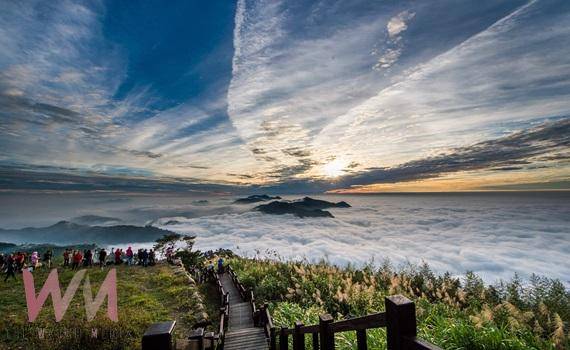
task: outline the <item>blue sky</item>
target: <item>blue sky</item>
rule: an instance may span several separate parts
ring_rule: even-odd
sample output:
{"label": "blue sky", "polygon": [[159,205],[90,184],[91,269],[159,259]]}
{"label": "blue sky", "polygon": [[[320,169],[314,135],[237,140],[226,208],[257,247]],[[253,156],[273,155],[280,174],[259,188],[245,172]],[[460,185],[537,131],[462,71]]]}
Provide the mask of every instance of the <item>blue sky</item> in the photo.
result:
{"label": "blue sky", "polygon": [[0,189],[5,190],[114,190],[237,191],[264,190],[293,192],[322,191],[391,191],[517,189],[569,189],[570,69],[570,4],[566,1],[458,1],[271,0],[136,2],[88,1],[26,1],[0,3]]}

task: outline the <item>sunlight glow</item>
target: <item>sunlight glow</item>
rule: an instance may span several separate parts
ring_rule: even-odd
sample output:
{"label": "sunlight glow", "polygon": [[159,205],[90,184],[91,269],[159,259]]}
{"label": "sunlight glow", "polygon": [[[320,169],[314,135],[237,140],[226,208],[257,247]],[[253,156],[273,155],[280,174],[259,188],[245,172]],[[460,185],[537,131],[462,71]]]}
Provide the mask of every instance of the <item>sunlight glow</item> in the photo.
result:
{"label": "sunlight glow", "polygon": [[348,164],[348,162],[344,160],[340,159],[336,159],[328,163],[323,166],[323,172],[326,177],[335,178],[345,174],[345,169]]}

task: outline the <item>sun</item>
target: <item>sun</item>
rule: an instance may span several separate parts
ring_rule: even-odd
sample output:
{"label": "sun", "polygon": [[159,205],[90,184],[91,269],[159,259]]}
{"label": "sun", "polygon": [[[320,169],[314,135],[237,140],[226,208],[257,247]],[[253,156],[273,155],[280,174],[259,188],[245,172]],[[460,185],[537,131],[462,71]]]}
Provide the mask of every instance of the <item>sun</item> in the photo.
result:
{"label": "sun", "polygon": [[328,163],[323,166],[323,172],[326,177],[335,178],[345,174],[345,169],[348,163],[344,160],[340,159],[336,159]]}

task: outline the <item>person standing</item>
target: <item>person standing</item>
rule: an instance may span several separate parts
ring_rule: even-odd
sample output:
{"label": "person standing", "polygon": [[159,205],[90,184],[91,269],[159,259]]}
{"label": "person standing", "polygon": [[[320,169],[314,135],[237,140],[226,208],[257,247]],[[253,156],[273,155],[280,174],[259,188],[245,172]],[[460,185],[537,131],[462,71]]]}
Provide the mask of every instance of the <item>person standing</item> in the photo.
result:
{"label": "person standing", "polygon": [[146,267],[148,266],[148,260],[149,256],[148,251],[147,249],[144,249],[143,253],[142,251],[142,256],[143,266]]}
{"label": "person standing", "polygon": [[99,251],[99,263],[101,268],[104,268],[102,267],[106,266],[106,261],[107,253],[105,249],[104,248]]}
{"label": "person standing", "polygon": [[79,268],[82,262],[83,258],[83,256],[80,250],[78,250],[74,252],[73,257],[73,263],[72,268],[75,269]]}
{"label": "person standing", "polygon": [[51,267],[51,262],[53,254],[53,253],[51,249],[48,249],[44,254],[43,260],[49,270]]}
{"label": "person standing", "polygon": [[5,264],[6,266],[6,275],[4,281],[5,283],[11,275],[15,280],[16,279],[15,272],[15,262],[14,257],[11,253],[6,260]]}
{"label": "person standing", "polygon": [[132,266],[133,264],[133,257],[134,255],[131,246],[129,246],[126,251],[127,262],[128,266]]}
{"label": "person standing", "polygon": [[224,272],[224,260],[221,256],[218,260],[218,272],[219,274],[223,274]]}
{"label": "person standing", "polygon": [[66,248],[63,253],[64,264],[62,265],[65,267],[69,267],[70,263],[70,255],[71,253],[69,249],[67,248]]}
{"label": "person standing", "polygon": [[137,257],[138,263],[137,263],[138,265],[142,265],[142,259],[143,249],[141,248],[139,248],[137,252]]}
{"label": "person standing", "polygon": [[93,254],[92,250],[88,249],[85,255],[86,265],[88,267],[92,267],[93,265]]}
{"label": "person standing", "polygon": [[149,254],[149,264],[150,266],[154,266],[156,263],[156,258],[155,253],[153,249],[150,249]]}
{"label": "person standing", "polygon": [[116,265],[120,265],[121,263],[121,253],[120,249],[116,249],[115,252],[115,263]]}
{"label": "person standing", "polygon": [[25,263],[26,256],[25,253],[21,252],[17,252],[16,256],[15,257],[16,270],[17,272],[21,272],[24,267]]}
{"label": "person standing", "polygon": [[39,256],[38,252],[34,251],[31,256],[30,261],[30,266],[32,271],[36,269],[38,267],[39,261]]}

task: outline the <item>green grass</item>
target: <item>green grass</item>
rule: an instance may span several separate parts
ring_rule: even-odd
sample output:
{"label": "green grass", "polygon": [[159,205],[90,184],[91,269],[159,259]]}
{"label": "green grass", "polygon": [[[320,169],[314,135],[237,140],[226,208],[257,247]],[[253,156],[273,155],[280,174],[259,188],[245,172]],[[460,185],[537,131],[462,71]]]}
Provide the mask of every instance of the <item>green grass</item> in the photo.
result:
{"label": "green grass", "polygon": [[[352,267],[337,267],[324,262],[316,264],[269,260],[254,260],[235,257],[228,260],[244,285],[253,288],[258,300],[269,302],[276,325],[292,328],[295,321],[300,320],[306,325],[318,323],[318,315],[326,312],[331,314],[337,319],[383,311],[385,295],[403,294],[416,302],[419,335],[424,339],[447,349],[484,350],[553,349],[570,349],[570,341],[568,335],[570,316],[570,294],[559,281],[534,276],[525,284],[517,276],[511,281],[492,286],[486,286],[479,277],[469,272],[461,281],[448,275],[435,275],[427,265],[411,266],[396,270],[387,263],[379,268],[369,266],[359,269]],[[368,346],[373,349],[385,349],[385,330],[368,330]],[[346,332],[336,335],[336,349],[354,349],[356,345],[355,332]]]}
{"label": "green grass", "polygon": [[[197,320],[196,304],[192,296],[197,288],[190,285],[184,276],[174,274],[170,266],[160,264],[149,268],[117,266],[117,287],[119,320],[116,324],[106,317],[106,301],[99,310],[95,320],[87,323],[81,285],[61,322],[55,322],[50,296],[35,322],[29,323],[27,317],[27,309],[22,276],[17,274],[17,282],[10,279],[6,283],[0,280],[0,349],[36,348],[44,349],[140,349],[141,336],[151,323],[176,319],[178,336],[182,337]],[[87,273],[90,279],[94,296],[107,273],[109,269],[90,268]],[[70,269],[58,270],[62,292],[64,291],[74,274]],[[34,272],[35,286],[38,293],[48,274],[47,269]],[[97,329],[98,335],[97,339],[92,337],[92,329]],[[38,332],[44,329],[44,338],[40,339]]]}

